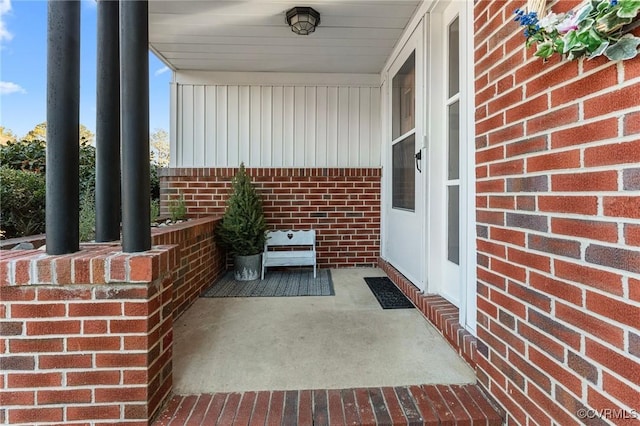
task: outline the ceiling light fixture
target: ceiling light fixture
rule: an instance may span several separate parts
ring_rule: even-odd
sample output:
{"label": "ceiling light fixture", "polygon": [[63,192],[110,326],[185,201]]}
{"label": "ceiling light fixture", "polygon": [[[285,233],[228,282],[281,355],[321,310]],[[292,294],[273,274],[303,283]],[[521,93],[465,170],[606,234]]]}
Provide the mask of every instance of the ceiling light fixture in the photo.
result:
{"label": "ceiling light fixture", "polygon": [[286,12],[286,22],[290,25],[293,32],[299,35],[307,35],[315,31],[316,26],[320,25],[320,14],[314,9],[310,7],[294,7]]}

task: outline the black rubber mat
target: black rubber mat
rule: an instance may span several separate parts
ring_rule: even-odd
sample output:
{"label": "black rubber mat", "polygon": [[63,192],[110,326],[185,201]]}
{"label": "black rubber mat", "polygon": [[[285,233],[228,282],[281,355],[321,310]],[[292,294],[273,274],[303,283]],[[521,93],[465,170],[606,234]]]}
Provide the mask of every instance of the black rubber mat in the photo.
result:
{"label": "black rubber mat", "polygon": [[365,277],[364,279],[383,309],[403,309],[414,308],[413,304],[410,301],[393,283],[388,277]]}

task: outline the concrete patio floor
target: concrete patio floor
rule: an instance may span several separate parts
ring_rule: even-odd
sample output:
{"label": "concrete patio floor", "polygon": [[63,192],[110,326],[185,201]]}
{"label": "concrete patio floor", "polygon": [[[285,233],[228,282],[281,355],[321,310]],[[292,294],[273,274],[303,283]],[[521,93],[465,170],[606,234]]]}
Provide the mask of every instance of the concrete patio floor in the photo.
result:
{"label": "concrete patio floor", "polygon": [[263,298],[200,298],[174,325],[173,376],[174,394],[190,394],[271,390],[332,389],[433,384],[460,384],[475,383],[475,373],[416,309],[383,310],[363,280],[367,276],[384,276],[384,272],[375,267],[331,270],[336,296]]}

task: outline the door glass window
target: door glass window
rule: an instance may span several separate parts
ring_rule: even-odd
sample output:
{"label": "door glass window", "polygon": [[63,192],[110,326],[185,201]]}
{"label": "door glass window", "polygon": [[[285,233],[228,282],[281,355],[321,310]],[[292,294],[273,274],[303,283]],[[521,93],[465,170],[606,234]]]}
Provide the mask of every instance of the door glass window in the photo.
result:
{"label": "door glass window", "polygon": [[457,17],[448,25],[447,40],[448,53],[447,68],[448,89],[447,110],[447,198],[447,259],[459,266],[460,244],[459,240],[460,228],[459,216],[460,198],[459,200],[460,184],[460,84],[459,74],[460,55],[459,18]]}
{"label": "door glass window", "polygon": [[412,130],[415,126],[415,51],[411,54],[394,77],[392,83],[392,139],[394,140]]}
{"label": "door glass window", "polygon": [[412,134],[401,141],[394,144],[392,151],[392,207],[413,211],[415,210],[415,173],[414,156],[415,134]]}
{"label": "door glass window", "polygon": [[459,206],[459,186],[457,185],[447,187],[448,203],[447,233],[448,241],[448,252],[447,256],[448,260],[458,265],[459,265]]}
{"label": "door glass window", "polygon": [[394,76],[392,82],[392,208],[415,211],[415,184],[416,176],[414,160],[415,142],[415,88],[416,84],[415,67],[415,52],[412,52],[402,66]]}
{"label": "door glass window", "polygon": [[447,116],[448,124],[448,180],[454,180],[459,179],[459,164],[460,160],[459,153],[459,102],[457,101],[448,106],[448,112]]}
{"label": "door glass window", "polygon": [[457,18],[449,24],[448,33],[448,45],[449,49],[448,72],[449,85],[448,96],[451,97],[459,92],[459,18]]}

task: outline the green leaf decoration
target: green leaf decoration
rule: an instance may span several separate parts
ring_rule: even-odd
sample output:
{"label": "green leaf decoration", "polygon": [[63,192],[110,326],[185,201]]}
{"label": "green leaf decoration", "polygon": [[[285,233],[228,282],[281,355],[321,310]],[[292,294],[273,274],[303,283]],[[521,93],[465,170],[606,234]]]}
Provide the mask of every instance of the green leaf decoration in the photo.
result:
{"label": "green leaf decoration", "polygon": [[587,4],[579,10],[576,15],[577,17],[577,21],[579,22],[583,20],[589,16],[589,15],[593,10],[594,9],[592,4]]}
{"label": "green leaf decoration", "polygon": [[564,42],[562,38],[558,38],[554,40],[554,51],[557,53],[562,54],[564,51]]}
{"label": "green leaf decoration", "polygon": [[633,18],[637,15],[640,10],[640,0],[619,0],[618,4],[619,8],[617,11],[617,16],[621,18]]}
{"label": "green leaf decoration", "polygon": [[617,16],[619,11],[614,10],[609,12],[601,17],[596,21],[596,29],[602,33],[608,34],[614,31],[631,22],[633,20],[630,18]]}
{"label": "green leaf decoration", "polygon": [[553,44],[549,41],[542,43],[539,44],[536,53],[535,51],[535,55],[540,57],[543,58],[549,58],[554,52],[554,48]]}
{"label": "green leaf decoration", "polygon": [[608,41],[604,41],[598,48],[589,55],[589,60],[602,55],[607,48],[608,48],[610,43]]}
{"label": "green leaf decoration", "polygon": [[592,27],[588,32],[587,36],[583,42],[586,45],[589,52],[593,52],[598,49],[601,44],[605,41],[600,36]]}
{"label": "green leaf decoration", "polygon": [[588,30],[595,22],[595,20],[590,18],[588,18],[580,22],[578,26],[580,31]]}
{"label": "green leaf decoration", "polygon": [[544,41],[542,34],[538,33],[536,33],[536,34],[528,38],[525,44],[526,44],[527,49],[528,48],[535,43],[539,43]]}
{"label": "green leaf decoration", "polygon": [[578,37],[578,33],[574,30],[572,30],[565,35],[564,40],[564,46],[563,53],[566,53],[577,48],[581,46],[581,43]]}
{"label": "green leaf decoration", "polygon": [[[516,21],[521,21],[521,25],[525,27],[526,43],[527,48],[536,45],[537,49],[535,55],[546,60],[556,53],[563,55],[568,61],[586,57],[590,59],[603,55],[612,60],[624,60],[633,58],[639,55],[640,38],[631,34],[631,30],[639,25],[629,25],[640,18],[640,0],[587,0],[587,2],[575,12],[560,13],[554,22],[549,21],[542,26],[535,26],[520,17],[516,17]],[[569,27],[574,29],[565,33]]]}
{"label": "green leaf decoration", "polygon": [[606,57],[614,61],[631,59],[637,56],[638,52],[638,47],[640,44],[640,38],[636,37],[631,34],[625,34],[619,41],[605,49],[604,53]]}

